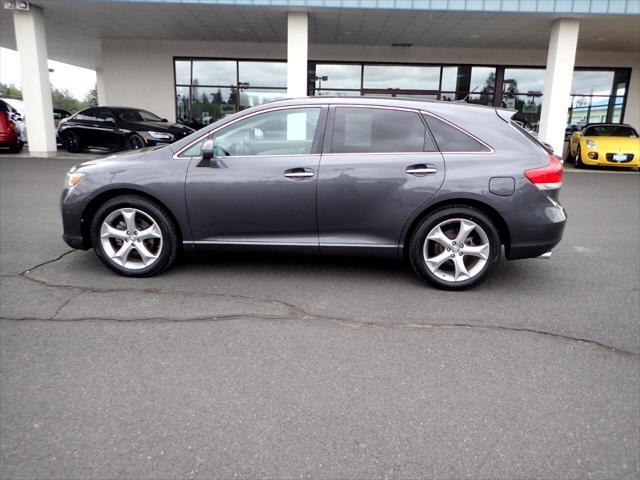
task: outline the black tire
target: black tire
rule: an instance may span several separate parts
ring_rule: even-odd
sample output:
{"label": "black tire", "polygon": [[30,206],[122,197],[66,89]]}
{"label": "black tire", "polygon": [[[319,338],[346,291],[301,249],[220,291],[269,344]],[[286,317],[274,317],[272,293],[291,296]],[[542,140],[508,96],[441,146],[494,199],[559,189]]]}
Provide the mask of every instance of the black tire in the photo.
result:
{"label": "black tire", "polygon": [[580,147],[578,147],[576,153],[576,155],[574,163],[576,169],[581,169],[585,167],[585,165],[582,161],[581,156],[581,152]]}
{"label": "black tire", "polygon": [[22,141],[18,141],[16,144],[9,147],[9,152],[13,154],[16,154],[21,152],[23,148],[23,144],[24,145]]}
{"label": "black tire", "polygon": [[[99,259],[109,268],[122,275],[129,277],[147,277],[155,275],[165,270],[175,261],[179,247],[179,237],[177,228],[170,216],[160,205],[146,198],[134,195],[123,195],[109,200],[99,207],[92,220],[90,229],[92,245]],[[103,222],[112,212],[124,208],[133,208],[143,212],[156,222],[162,234],[162,242],[156,261],[147,267],[132,269],[116,264],[110,257],[103,247],[100,233]]]}
{"label": "black tire", "polygon": [[[452,290],[464,290],[475,287],[488,278],[493,272],[501,254],[501,243],[499,233],[496,227],[489,217],[481,211],[474,208],[462,205],[453,205],[437,210],[424,219],[415,230],[410,240],[409,247],[409,254],[411,265],[418,276],[433,286],[441,289]],[[442,223],[454,219],[462,219],[472,221],[484,230],[489,244],[489,254],[483,267],[470,278],[465,280],[453,281],[444,280],[432,272],[427,266],[423,250],[428,235],[435,227]]]}
{"label": "black tire", "polygon": [[140,134],[133,133],[127,138],[126,145],[126,150],[145,148],[145,142],[142,136],[138,135]]}
{"label": "black tire", "polygon": [[68,152],[73,153],[81,153],[84,148],[79,139],[75,133],[71,131],[68,131],[63,133],[62,140],[63,146]]}

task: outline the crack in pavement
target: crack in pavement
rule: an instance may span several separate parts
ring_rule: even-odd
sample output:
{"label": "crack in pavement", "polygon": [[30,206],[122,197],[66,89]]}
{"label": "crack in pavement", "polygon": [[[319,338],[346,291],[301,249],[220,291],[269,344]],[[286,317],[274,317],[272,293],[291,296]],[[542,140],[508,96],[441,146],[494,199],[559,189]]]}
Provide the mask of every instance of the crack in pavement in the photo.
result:
{"label": "crack in pavement", "polygon": [[[53,259],[38,264],[20,273],[19,276],[31,282],[51,288],[74,290],[78,292],[71,296],[48,318],[22,317],[0,317],[4,321],[68,321],[72,322],[87,321],[104,321],[136,323],[141,322],[150,322],[163,323],[227,321],[245,319],[287,321],[314,320],[329,321],[342,326],[353,328],[412,329],[468,329],[517,333],[526,333],[561,340],[598,347],[614,353],[640,358],[640,352],[628,350],[610,345],[600,341],[531,328],[477,323],[402,323],[394,324],[337,317],[307,312],[300,306],[277,299],[262,299],[242,294],[194,292],[175,289],[153,288],[104,288],[84,287],[53,283],[30,276],[35,270],[58,261],[77,250],[70,250]],[[255,303],[263,303],[286,307],[291,315],[258,315],[254,313],[191,317],[183,319],[163,317],[140,317],[128,319],[101,317],[84,317],[80,319],[57,318],[71,301],[86,293],[119,293],[121,292],[134,292],[142,294],[156,294],[222,298],[244,300]],[[12,275],[1,275],[6,278]]]}

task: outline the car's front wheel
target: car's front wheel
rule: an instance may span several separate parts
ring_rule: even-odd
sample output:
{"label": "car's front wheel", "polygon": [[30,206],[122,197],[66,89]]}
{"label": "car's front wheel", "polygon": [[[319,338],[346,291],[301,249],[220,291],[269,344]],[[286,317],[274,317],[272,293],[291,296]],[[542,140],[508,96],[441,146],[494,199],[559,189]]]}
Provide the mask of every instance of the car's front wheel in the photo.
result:
{"label": "car's front wheel", "polygon": [[134,277],[145,277],[157,274],[171,265],[176,257],[178,249],[178,235],[176,227],[168,214],[161,206],[146,198],[133,195],[124,195],[108,200],[97,211],[90,226],[92,244],[98,257],[106,266],[123,275]]}
{"label": "car's front wheel", "polygon": [[475,287],[491,275],[500,256],[501,244],[498,231],[491,219],[477,209],[465,206],[450,206],[439,210],[424,219],[414,232],[409,245],[411,263],[418,276],[437,288],[453,290],[462,290]]}
{"label": "car's front wheel", "polygon": [[138,134],[133,133],[135,134],[130,135],[127,140],[126,143],[126,148],[129,149],[138,149],[143,148],[145,147],[145,143],[143,137]]}
{"label": "car's front wheel", "polygon": [[72,131],[68,131],[63,134],[62,138],[62,142],[64,147],[68,152],[73,153],[81,153],[83,150],[83,146],[80,141],[77,135]]}

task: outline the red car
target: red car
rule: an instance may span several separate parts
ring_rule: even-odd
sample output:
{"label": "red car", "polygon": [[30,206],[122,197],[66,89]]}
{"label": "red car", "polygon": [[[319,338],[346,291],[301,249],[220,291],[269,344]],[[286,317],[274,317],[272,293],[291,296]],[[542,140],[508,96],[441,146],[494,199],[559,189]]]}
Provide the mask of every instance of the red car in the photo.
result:
{"label": "red car", "polygon": [[22,149],[23,144],[19,132],[15,123],[12,118],[12,110],[4,101],[0,100],[0,147],[8,147],[10,153],[19,153]]}

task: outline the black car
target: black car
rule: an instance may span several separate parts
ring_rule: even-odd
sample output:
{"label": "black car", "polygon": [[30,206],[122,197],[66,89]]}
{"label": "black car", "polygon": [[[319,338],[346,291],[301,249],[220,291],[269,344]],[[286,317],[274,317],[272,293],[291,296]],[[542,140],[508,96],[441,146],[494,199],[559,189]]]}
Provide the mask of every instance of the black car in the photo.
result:
{"label": "black car", "polygon": [[145,110],[135,108],[117,107],[95,107],[83,110],[60,122],[58,132],[64,148],[73,153],[81,152],[88,147],[105,148],[111,150],[136,149],[145,147],[171,143],[188,135],[195,130],[183,125],[170,123],[165,119]]}

